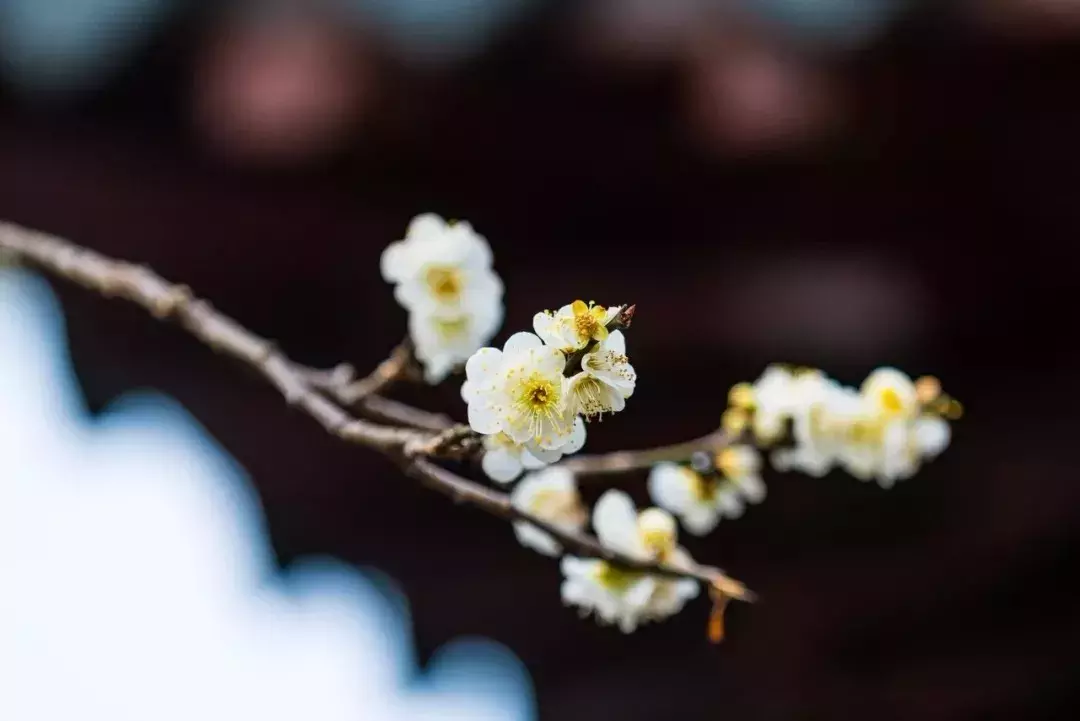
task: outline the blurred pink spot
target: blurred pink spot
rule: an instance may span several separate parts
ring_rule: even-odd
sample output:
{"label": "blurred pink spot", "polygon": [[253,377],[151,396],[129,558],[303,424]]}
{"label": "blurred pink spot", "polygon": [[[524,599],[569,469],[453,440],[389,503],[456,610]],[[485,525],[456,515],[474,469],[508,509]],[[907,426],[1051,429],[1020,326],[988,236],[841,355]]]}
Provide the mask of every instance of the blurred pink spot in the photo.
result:
{"label": "blurred pink spot", "polygon": [[702,26],[716,20],[716,8],[712,0],[591,0],[582,4],[581,44],[589,51],[597,51],[610,60],[629,65],[673,58],[683,53],[687,45]]}
{"label": "blurred pink spot", "polygon": [[195,98],[197,123],[217,151],[246,159],[297,160],[337,149],[368,106],[371,94],[371,69],[356,46],[356,38],[324,21],[294,19],[236,24],[224,30],[206,50]]}
{"label": "blurred pink spot", "polygon": [[833,113],[829,89],[821,72],[809,63],[789,56],[762,40],[747,41],[731,36],[709,38],[691,58],[687,93],[688,115],[691,128],[703,141],[719,150],[741,153],[778,149],[816,138],[828,125]]}

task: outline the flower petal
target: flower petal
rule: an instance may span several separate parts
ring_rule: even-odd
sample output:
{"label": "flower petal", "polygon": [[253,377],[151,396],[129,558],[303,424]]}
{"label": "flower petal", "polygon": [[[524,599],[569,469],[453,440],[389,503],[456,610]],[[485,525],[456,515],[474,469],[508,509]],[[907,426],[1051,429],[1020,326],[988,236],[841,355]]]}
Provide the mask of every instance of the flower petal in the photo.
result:
{"label": "flower petal", "polygon": [[618,355],[626,355],[625,337],[621,330],[616,330],[609,333],[603,344],[604,349],[615,353]]}
{"label": "flower petal", "polygon": [[915,421],[913,430],[916,445],[921,455],[928,457],[935,457],[945,450],[949,444],[951,435],[951,430],[948,422],[941,418],[930,416],[924,416]]}
{"label": "flower petal", "polygon": [[501,421],[497,413],[493,410],[491,406],[485,403],[477,401],[469,404],[468,409],[469,426],[476,432],[487,435],[497,433],[503,430]]}
{"label": "flower petal", "polygon": [[685,511],[681,516],[682,524],[686,531],[697,536],[703,536],[711,532],[718,525],[721,516],[719,510],[715,507],[707,506],[703,504],[696,504]]}
{"label": "flower petal", "polygon": [[525,468],[530,469],[537,469],[542,468],[561,459],[563,455],[563,449],[546,450],[531,443],[527,443],[522,453],[522,462]]}
{"label": "flower petal", "polygon": [[659,463],[651,469],[647,483],[650,496],[653,502],[658,506],[680,515],[688,511],[695,505],[692,484],[693,478],[689,469],[685,469],[674,463]]}
{"label": "flower petal", "polygon": [[515,479],[521,474],[523,467],[518,455],[509,448],[503,447],[491,449],[485,452],[481,461],[481,466],[486,475],[494,481],[505,484]]}
{"label": "flower petal", "polygon": [[380,264],[381,274],[385,281],[395,283],[403,280],[407,274],[407,266],[409,250],[402,241],[396,241],[387,246],[381,255]]}
{"label": "flower petal", "polygon": [[560,544],[548,533],[527,522],[517,520],[513,525],[514,532],[519,542],[524,546],[531,548],[541,554],[552,557],[558,557],[562,550]]}
{"label": "flower petal", "polygon": [[566,445],[559,449],[562,453],[567,455],[576,453],[582,449],[586,441],[587,432],[584,420],[580,416],[575,419],[570,437]]}
{"label": "flower petal", "polygon": [[514,355],[525,352],[531,349],[543,348],[543,343],[539,337],[533,333],[523,332],[519,332],[512,335],[505,343],[503,349],[503,353],[510,355]]}
{"label": "flower petal", "polygon": [[637,525],[637,512],[633,502],[627,494],[621,491],[613,489],[605,492],[595,505],[593,516],[593,525],[601,542],[610,549],[643,558],[648,556],[641,540]]}
{"label": "flower petal", "polygon": [[766,486],[759,474],[752,473],[738,478],[738,484],[742,493],[750,503],[760,503],[766,498]]}
{"label": "flower petal", "polygon": [[476,389],[482,384],[491,380],[501,369],[503,353],[495,348],[481,348],[469,358],[466,364],[466,376]]}

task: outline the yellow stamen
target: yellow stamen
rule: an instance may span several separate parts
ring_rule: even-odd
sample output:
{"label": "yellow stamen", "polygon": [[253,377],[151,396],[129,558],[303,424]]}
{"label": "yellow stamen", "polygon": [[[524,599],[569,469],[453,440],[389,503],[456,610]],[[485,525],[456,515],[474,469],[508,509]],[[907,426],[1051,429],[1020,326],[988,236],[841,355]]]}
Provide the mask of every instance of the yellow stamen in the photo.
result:
{"label": "yellow stamen", "polygon": [[730,389],[728,397],[729,404],[734,407],[745,410],[749,410],[753,408],[755,404],[755,397],[754,390],[751,384],[743,382],[737,384]]}
{"label": "yellow stamen", "polygon": [[731,434],[739,434],[749,425],[749,416],[746,411],[740,408],[729,408],[722,414],[721,421],[722,428],[727,432]]}
{"label": "yellow stamen", "polygon": [[892,388],[883,388],[879,394],[879,400],[883,409],[890,415],[895,415],[901,413],[904,409],[903,401],[898,392]]}
{"label": "yellow stamen", "polygon": [[602,341],[608,337],[608,332],[604,322],[606,311],[604,307],[597,305],[588,306],[584,301],[576,300],[571,305],[574,318],[574,328],[579,339],[583,341],[593,340]]}
{"label": "yellow stamen", "polygon": [[455,300],[461,295],[463,283],[460,270],[452,266],[442,266],[436,265],[428,268],[424,275],[425,282],[429,289],[440,301],[447,302]]}
{"label": "yellow stamen", "polygon": [[457,318],[447,318],[435,317],[433,320],[436,330],[440,337],[446,340],[459,336],[466,332],[468,325],[468,318],[464,316]]}
{"label": "yellow stamen", "polygon": [[641,574],[639,573],[622,570],[606,562],[599,562],[594,573],[596,578],[600,584],[610,589],[621,592],[626,590],[634,583],[641,578]]}
{"label": "yellow stamen", "polygon": [[735,478],[742,475],[746,471],[742,462],[742,456],[735,448],[725,448],[715,455],[715,465],[727,478]]}
{"label": "yellow stamen", "polygon": [[566,428],[561,412],[561,387],[547,378],[537,373],[534,373],[518,382],[514,406],[517,411],[526,417],[530,434],[539,442],[547,428],[554,428],[560,435]]}

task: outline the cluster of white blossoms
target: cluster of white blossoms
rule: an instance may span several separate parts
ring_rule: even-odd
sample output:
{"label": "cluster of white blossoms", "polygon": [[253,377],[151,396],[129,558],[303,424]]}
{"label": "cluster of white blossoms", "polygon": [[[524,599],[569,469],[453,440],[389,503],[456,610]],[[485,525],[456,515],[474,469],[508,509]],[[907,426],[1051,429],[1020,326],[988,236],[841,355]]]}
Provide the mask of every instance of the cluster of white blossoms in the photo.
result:
{"label": "cluster of white blossoms", "polygon": [[416,357],[424,366],[425,379],[430,383],[438,383],[492,338],[501,324],[503,316],[503,284],[492,268],[492,254],[486,239],[475,232],[468,222],[445,221],[433,213],[418,215],[408,226],[405,238],[388,246],[382,255],[381,268],[384,279],[395,284],[395,297],[409,312],[408,326]]}
{"label": "cluster of white blossoms", "polygon": [[761,445],[789,444],[772,452],[772,465],[779,470],[795,470],[819,477],[838,466],[861,480],[875,480],[883,487],[891,487],[896,481],[912,476],[924,461],[939,455],[948,445],[951,434],[949,421],[960,416],[960,404],[942,393],[938,380],[927,376],[916,381],[894,368],[880,368],[871,373],[858,389],[845,386],[814,369],[791,369],[779,365],[769,367],[756,383],[735,385],[729,397],[731,405],[725,417],[725,425],[733,430],[748,429]]}
{"label": "cluster of white blossoms", "polygon": [[513,480],[524,470],[541,468],[583,448],[586,436],[584,421],[622,410],[635,389],[636,375],[626,356],[625,339],[618,326],[625,314],[622,307],[607,308],[578,300],[554,313],[538,313],[534,319],[534,333],[518,332],[509,338],[502,349],[481,348],[468,359],[461,393],[468,406],[469,427],[484,437],[483,469],[490,478],[504,484]]}
{"label": "cluster of white blossoms", "polygon": [[[678,544],[678,524],[697,537],[711,532],[723,518],[735,519],[766,497],[759,447],[770,448],[773,467],[821,476],[837,466],[864,480],[876,479],[884,488],[915,473],[923,462],[943,452],[950,440],[949,421],[960,416],[960,404],[942,393],[938,380],[926,376],[915,381],[892,367],[875,370],[858,389],[846,387],[817,370],[771,365],[755,383],[740,383],[731,389],[722,425],[727,433],[718,444],[705,443],[687,459],[684,446],[671,446],[658,456],[678,459],[653,465],[646,484],[655,507],[638,512],[629,496],[618,490],[606,490],[592,510],[591,523],[599,543],[622,558],[688,572],[684,578],[627,569],[628,564],[567,554],[579,553],[591,513],[581,498],[573,473],[557,461],[584,448],[587,422],[623,410],[636,385],[636,374],[627,357],[624,333],[635,308],[580,301],[534,315],[532,332],[516,332],[500,348],[484,347],[501,323],[503,286],[491,268],[492,258],[487,242],[466,223],[448,223],[428,213],[410,223],[406,238],[387,247],[382,262],[384,278],[396,284],[395,296],[409,311],[410,336],[428,382],[437,382],[464,363],[465,380],[461,388],[471,430],[482,437],[481,469],[494,483],[509,484],[526,474],[510,492],[514,532],[521,544],[541,554],[561,558],[563,603],[625,632],[676,613],[699,592],[700,573],[689,553]],[[722,636],[721,615],[729,593],[714,587],[710,637]]]}
{"label": "cluster of white blossoms", "polygon": [[[564,604],[578,606],[583,616],[592,613],[600,623],[617,625],[623,632],[631,632],[644,623],[663,619],[680,611],[687,601],[699,595],[699,585],[696,580],[661,577],[645,573],[622,570],[603,560],[565,556],[561,563],[564,579],[561,592]],[[694,563],[687,551],[678,545],[677,523],[670,513],[659,508],[651,508],[638,513],[631,499],[619,490],[608,490],[599,500],[594,508],[593,525],[598,538],[606,547],[638,560],[664,563],[674,568],[688,568]]]}
{"label": "cluster of white blossoms", "polygon": [[766,497],[766,488],[760,474],[760,456],[755,448],[745,445],[736,445],[722,450],[710,459],[707,454],[688,465],[665,462],[653,467],[648,480],[649,492],[655,504],[677,515],[687,531],[695,535],[704,535],[711,531],[723,517],[736,518],[742,515],[746,503],[760,503]]}

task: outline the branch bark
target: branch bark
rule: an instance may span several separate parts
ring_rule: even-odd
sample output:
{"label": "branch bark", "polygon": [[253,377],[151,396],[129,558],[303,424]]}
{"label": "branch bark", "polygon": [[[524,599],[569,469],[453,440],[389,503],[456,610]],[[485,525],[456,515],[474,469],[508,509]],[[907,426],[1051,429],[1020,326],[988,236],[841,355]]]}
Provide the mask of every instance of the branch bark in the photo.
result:
{"label": "branch bark", "polygon": [[[453,457],[469,449],[470,434],[447,418],[377,396],[407,366],[407,356],[399,350],[369,377],[354,382],[351,368],[343,365],[329,372],[315,371],[292,361],[269,340],[251,332],[182,285],[170,283],[146,267],[108,257],[53,236],[0,221],[0,252],[11,260],[24,262],[108,297],[118,297],[141,306],[159,320],[172,320],[212,349],[255,369],[282,394],[287,404],[301,410],[339,439],[373,449],[393,458],[407,474],[459,502],[469,503],[501,519],[526,521],[554,535],[568,553],[603,559],[621,568],[661,576],[691,578],[707,584],[715,594],[748,601],[754,597],[744,585],[715,568],[697,565],[685,568],[641,561],[613,552],[591,536],[563,531],[513,506],[508,496],[453,473],[433,462],[435,456]],[[704,439],[662,449],[577,458],[572,463],[583,473],[608,473],[639,468],[692,446],[696,450]],[[357,418],[341,407],[353,403],[400,425],[391,426]]]}
{"label": "branch bark", "polygon": [[576,455],[559,462],[558,466],[570,471],[577,477],[618,474],[647,469],[663,461],[680,462],[688,460],[695,452],[702,451],[714,453],[735,442],[736,438],[722,429],[697,439],[663,447],[633,451],[632,450],[593,455]]}

